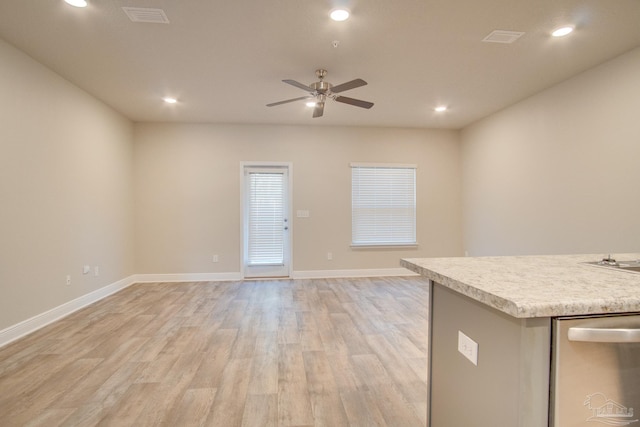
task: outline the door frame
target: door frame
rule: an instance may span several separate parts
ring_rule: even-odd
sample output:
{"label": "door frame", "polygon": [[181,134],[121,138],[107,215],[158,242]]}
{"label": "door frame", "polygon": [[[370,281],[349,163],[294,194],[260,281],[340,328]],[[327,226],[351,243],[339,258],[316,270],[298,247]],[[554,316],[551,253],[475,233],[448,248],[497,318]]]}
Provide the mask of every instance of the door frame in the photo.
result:
{"label": "door frame", "polygon": [[250,168],[285,168],[287,171],[287,205],[285,211],[287,217],[288,231],[285,236],[286,241],[285,248],[285,259],[288,259],[288,265],[286,269],[286,276],[264,276],[265,278],[272,277],[292,277],[293,255],[293,223],[292,219],[293,193],[293,162],[251,161],[240,161],[240,168],[240,247],[240,271],[242,279],[246,279],[246,264],[245,256],[247,232],[245,225],[246,213],[246,194],[245,169]]}

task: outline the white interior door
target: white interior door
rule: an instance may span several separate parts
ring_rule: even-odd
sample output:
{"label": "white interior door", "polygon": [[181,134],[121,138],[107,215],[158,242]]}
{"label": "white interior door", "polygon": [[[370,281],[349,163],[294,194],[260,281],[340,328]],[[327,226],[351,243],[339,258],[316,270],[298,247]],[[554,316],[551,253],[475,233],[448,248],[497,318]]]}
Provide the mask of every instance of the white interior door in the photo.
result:
{"label": "white interior door", "polygon": [[243,261],[245,277],[290,277],[290,240],[289,207],[289,167],[280,165],[269,166],[261,165],[244,165],[243,170],[243,235]]}

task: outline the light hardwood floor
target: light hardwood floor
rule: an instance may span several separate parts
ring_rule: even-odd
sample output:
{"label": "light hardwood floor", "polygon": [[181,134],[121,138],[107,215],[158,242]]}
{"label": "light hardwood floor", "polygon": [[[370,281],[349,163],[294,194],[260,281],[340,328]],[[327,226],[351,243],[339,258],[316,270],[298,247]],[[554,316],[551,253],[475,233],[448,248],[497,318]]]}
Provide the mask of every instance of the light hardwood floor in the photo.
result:
{"label": "light hardwood floor", "polygon": [[426,426],[427,282],[419,278],[390,278],[137,284],[0,349],[0,425],[5,426],[251,426]]}

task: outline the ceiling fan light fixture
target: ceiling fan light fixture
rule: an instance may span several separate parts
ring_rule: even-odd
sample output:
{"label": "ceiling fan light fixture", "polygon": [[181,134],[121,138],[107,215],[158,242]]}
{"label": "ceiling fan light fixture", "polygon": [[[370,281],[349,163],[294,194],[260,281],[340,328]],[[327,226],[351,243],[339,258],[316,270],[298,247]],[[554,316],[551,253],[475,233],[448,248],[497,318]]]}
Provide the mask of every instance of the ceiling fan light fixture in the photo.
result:
{"label": "ceiling fan light fixture", "polygon": [[86,0],[64,0],[66,3],[72,6],[82,8],[87,6],[88,4]]}
{"label": "ceiling fan light fixture", "polygon": [[266,107],[271,107],[304,100],[306,105],[314,108],[312,118],[322,117],[324,112],[325,102],[329,100],[366,109],[370,109],[374,106],[373,102],[366,101],[337,94],[339,93],[367,85],[367,82],[359,78],[340,84],[334,85],[324,80],[328,71],[324,69],[316,69],[316,75],[319,81],[306,85],[290,79],[281,80],[282,82],[296,87],[305,91],[308,95],[267,104]]}
{"label": "ceiling fan light fixture", "polygon": [[177,99],[176,98],[168,97],[164,97],[163,100],[165,103],[170,104],[175,104],[177,103]]}
{"label": "ceiling fan light fixture", "polygon": [[339,22],[347,20],[349,18],[350,14],[349,10],[348,10],[344,8],[337,8],[332,10],[329,14],[332,20]]}
{"label": "ceiling fan light fixture", "polygon": [[574,27],[572,26],[564,26],[559,28],[558,28],[550,34],[554,37],[562,37],[567,35],[574,31]]}
{"label": "ceiling fan light fixture", "polygon": [[448,110],[447,106],[442,105],[434,108],[434,111],[439,112],[444,112]]}

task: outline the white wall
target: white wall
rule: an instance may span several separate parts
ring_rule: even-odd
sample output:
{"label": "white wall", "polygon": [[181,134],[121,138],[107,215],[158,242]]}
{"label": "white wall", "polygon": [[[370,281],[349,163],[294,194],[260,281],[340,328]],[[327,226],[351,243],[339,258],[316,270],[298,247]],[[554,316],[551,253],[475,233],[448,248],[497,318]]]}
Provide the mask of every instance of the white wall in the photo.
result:
{"label": "white wall", "polygon": [[466,128],[462,132],[463,201],[465,248],[471,255],[498,255],[509,254],[637,252],[640,248],[640,47],[615,59],[572,78]]}
{"label": "white wall", "polygon": [[[0,39],[0,205],[0,330],[127,277],[133,273],[132,183],[132,124],[117,113]],[[82,275],[83,264],[100,267],[99,277]],[[72,275],[72,285],[66,285],[66,275]]]}
{"label": "white wall", "polygon": [[[293,218],[293,271],[398,268],[401,257],[453,256],[462,254],[459,151],[458,132],[437,130],[306,126],[189,125],[145,123],[135,125],[136,249],[136,273],[224,273],[241,271],[240,246],[240,161],[268,161],[293,162],[293,210],[310,210],[310,218]],[[418,249],[355,250],[350,248],[351,230],[351,179],[350,162],[417,163]],[[214,264],[211,260],[213,254],[219,254],[219,262]],[[333,261],[327,261],[326,253],[333,252]]]}

